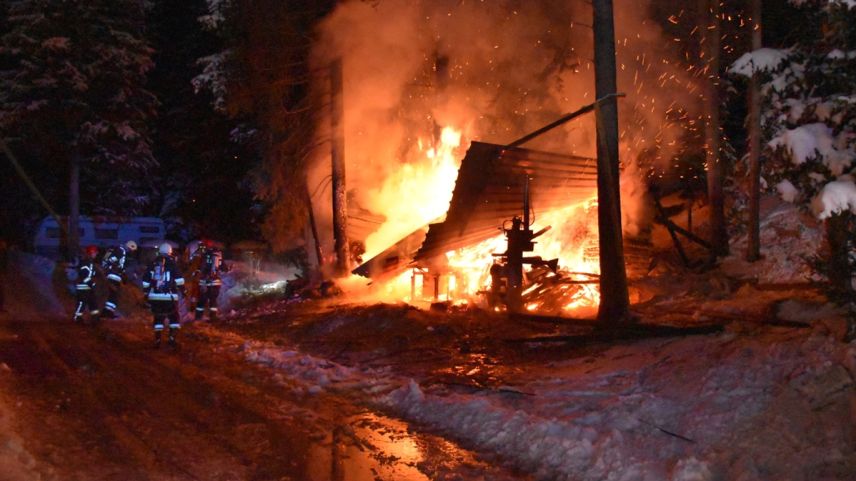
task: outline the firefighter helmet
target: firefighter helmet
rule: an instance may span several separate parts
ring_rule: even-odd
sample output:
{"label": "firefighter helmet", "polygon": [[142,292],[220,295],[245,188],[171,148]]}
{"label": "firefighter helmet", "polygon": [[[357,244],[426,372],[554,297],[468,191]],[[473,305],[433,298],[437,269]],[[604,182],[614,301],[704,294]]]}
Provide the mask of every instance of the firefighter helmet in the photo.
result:
{"label": "firefighter helmet", "polygon": [[136,251],[138,247],[137,243],[133,240],[129,240],[125,243],[125,247],[128,251],[132,252]]}
{"label": "firefighter helmet", "polygon": [[98,247],[94,245],[90,245],[85,248],[85,250],[86,256],[90,258],[94,258],[97,256],[98,252]]}
{"label": "firefighter helmet", "polygon": [[171,256],[172,254],[172,246],[168,243],[164,243],[160,245],[158,250],[159,254],[166,256]]}

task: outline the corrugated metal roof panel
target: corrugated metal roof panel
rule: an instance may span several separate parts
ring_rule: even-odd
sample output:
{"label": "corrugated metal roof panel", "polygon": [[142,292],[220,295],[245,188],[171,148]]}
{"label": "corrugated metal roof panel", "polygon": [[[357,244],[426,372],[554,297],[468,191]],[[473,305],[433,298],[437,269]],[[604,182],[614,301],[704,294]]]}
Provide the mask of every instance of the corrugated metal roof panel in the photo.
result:
{"label": "corrugated metal roof panel", "polygon": [[354,273],[369,277],[402,269],[413,262],[424,263],[449,251],[473,245],[500,234],[503,221],[522,214],[523,193],[526,175],[529,177],[531,206],[537,212],[544,212],[586,200],[596,194],[596,159],[545,152],[473,141],[459,170],[450,206],[444,222],[429,224],[427,234],[414,233],[356,269]]}
{"label": "corrugated metal roof panel", "polygon": [[596,194],[596,178],[597,172],[595,159],[509,147],[473,141],[462,163],[445,222],[430,225],[426,238],[415,257],[415,261],[425,261],[451,250],[480,242],[495,236],[504,221],[522,213],[523,193],[526,176],[529,177],[531,206],[537,212],[543,212],[570,205],[584,200]]}

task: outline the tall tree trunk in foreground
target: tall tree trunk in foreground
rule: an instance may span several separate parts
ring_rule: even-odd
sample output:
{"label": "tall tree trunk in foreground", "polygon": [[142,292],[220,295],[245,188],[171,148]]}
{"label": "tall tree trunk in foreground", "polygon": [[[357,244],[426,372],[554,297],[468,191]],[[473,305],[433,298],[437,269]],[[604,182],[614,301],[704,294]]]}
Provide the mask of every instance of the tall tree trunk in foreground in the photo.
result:
{"label": "tall tree trunk in foreground", "polygon": [[[760,183],[761,125],[760,112],[761,108],[760,89],[760,82],[757,72],[751,77],[749,95],[749,116],[748,120],[749,140],[749,172],[750,178],[749,199],[748,243],[746,255],[746,260],[752,262],[760,259]],[[752,41],[752,51],[762,48],[761,9],[762,0],[750,0],[751,5]]]}
{"label": "tall tree trunk in foreground", "polygon": [[848,311],[847,320],[847,331],[844,337],[845,343],[856,339],[856,291],[853,287],[854,273],[854,265],[850,255],[856,248],[856,217],[847,210],[829,217],[826,221],[826,234],[828,246],[827,270],[830,287],[830,293],[834,301],[844,304]]}
{"label": "tall tree trunk in foreground", "polygon": [[720,38],[721,33],[720,22],[720,0],[711,0],[701,3],[707,7],[701,14],[702,25],[706,34],[704,41],[707,63],[705,89],[704,114],[706,118],[705,124],[707,181],[710,210],[712,257],[719,257],[727,255],[729,250],[724,208],[723,178],[724,172],[721,156],[720,134],[719,96],[718,92],[719,76]]}
{"label": "tall tree trunk in foreground", "polygon": [[[598,202],[599,250],[601,276],[600,281],[601,298],[597,320],[603,324],[612,324],[629,320],[629,300],[623,251],[620,204],[617,99],[613,97],[599,105],[595,112],[597,126]],[[596,98],[601,99],[608,95],[616,93],[616,75],[613,11],[612,0],[599,0],[592,3],[593,10]]]}
{"label": "tall tree trunk in foreground", "polygon": [[828,275],[832,290],[836,296],[846,300],[852,300],[856,294],[852,286],[853,272],[851,262],[849,258],[851,246],[850,236],[853,228],[854,216],[850,212],[845,211],[840,213],[833,215],[826,220],[826,231],[829,251],[828,266]]}
{"label": "tall tree trunk in foreground", "polygon": [[344,276],[348,274],[350,261],[347,234],[347,203],[345,178],[346,174],[344,151],[343,87],[343,75],[341,58],[333,61],[330,68],[331,108],[331,139],[333,216],[334,248],[337,258],[335,272],[337,276]]}

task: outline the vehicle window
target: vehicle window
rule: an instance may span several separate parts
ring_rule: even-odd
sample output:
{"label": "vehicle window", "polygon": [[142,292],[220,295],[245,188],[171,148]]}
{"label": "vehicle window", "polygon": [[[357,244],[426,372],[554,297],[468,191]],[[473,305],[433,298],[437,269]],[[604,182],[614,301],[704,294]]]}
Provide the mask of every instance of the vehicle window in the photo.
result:
{"label": "vehicle window", "polygon": [[140,225],[139,229],[141,233],[160,233],[161,230],[159,226],[153,225]]}
{"label": "vehicle window", "polygon": [[95,228],[95,234],[96,238],[101,239],[118,239],[118,229],[103,229]]}
{"label": "vehicle window", "polygon": [[[49,238],[59,238],[61,230],[57,227],[47,227],[46,230],[46,236]],[[83,228],[79,228],[79,236],[82,237],[84,236],[84,230]]]}

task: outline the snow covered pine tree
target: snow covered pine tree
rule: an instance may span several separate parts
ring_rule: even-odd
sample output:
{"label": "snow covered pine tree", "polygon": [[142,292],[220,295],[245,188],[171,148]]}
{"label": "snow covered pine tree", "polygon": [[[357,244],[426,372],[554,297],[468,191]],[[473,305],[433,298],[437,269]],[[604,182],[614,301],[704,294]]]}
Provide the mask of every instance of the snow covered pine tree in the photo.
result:
{"label": "snow covered pine tree", "polygon": [[784,200],[798,204],[814,213],[818,219],[825,220],[828,249],[822,263],[830,282],[830,293],[833,298],[849,305],[850,315],[848,339],[856,337],[856,293],[853,288],[856,269],[856,151],[856,0],[791,0],[792,4],[804,11],[806,22],[796,43],[788,49],[762,48],[741,56],[730,68],[733,73],[749,76],[756,72],[762,74],[762,122],[768,156],[763,174]]}
{"label": "snow covered pine tree", "polygon": [[[147,123],[155,114],[157,98],[143,87],[147,72],[152,68],[151,51],[143,36],[145,17],[143,2],[131,0],[11,0],[0,6],[0,82],[0,136],[15,139],[14,147],[23,158],[37,159],[60,175],[71,172],[73,166],[80,166],[83,180],[81,200],[83,210],[92,213],[134,214],[148,201],[147,193],[153,183],[147,175],[156,164],[151,152]],[[76,186],[71,186],[70,210],[74,210]]]}

